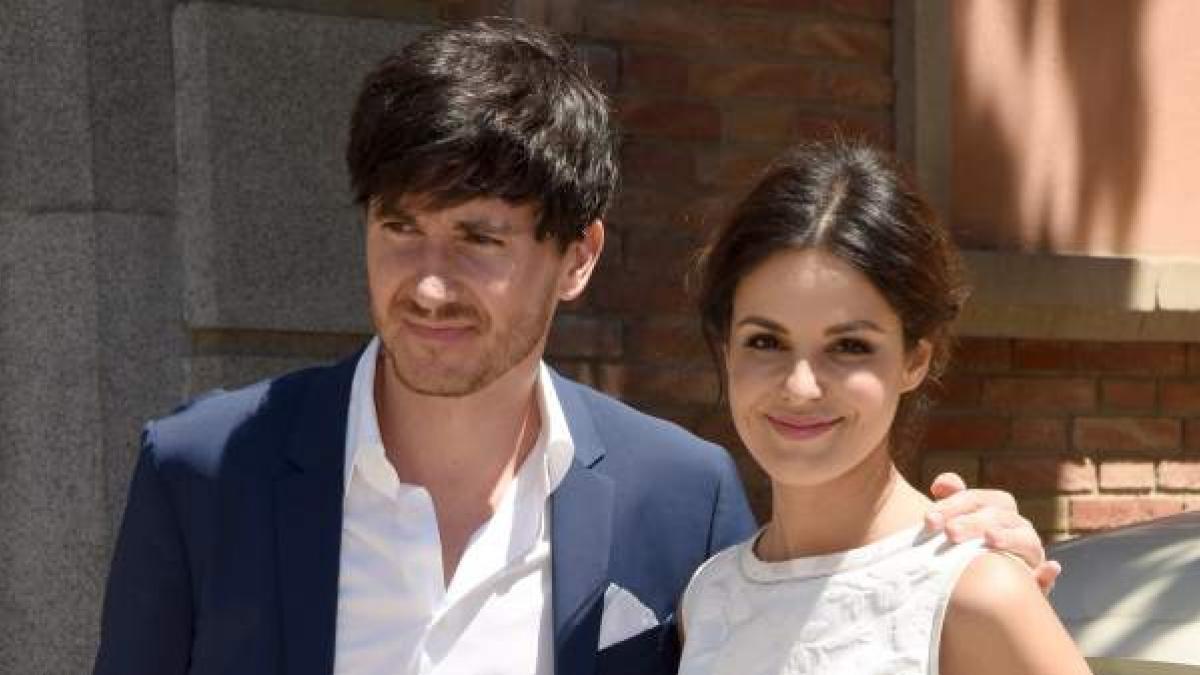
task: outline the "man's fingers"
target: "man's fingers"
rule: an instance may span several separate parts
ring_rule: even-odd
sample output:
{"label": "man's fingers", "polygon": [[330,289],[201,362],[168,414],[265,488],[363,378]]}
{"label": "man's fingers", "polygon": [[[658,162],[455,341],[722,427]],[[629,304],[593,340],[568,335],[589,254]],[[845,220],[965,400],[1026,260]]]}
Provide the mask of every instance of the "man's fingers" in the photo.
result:
{"label": "man's fingers", "polygon": [[930,487],[930,493],[937,499],[943,499],[966,489],[965,481],[957,474],[952,472],[948,472],[937,475]]}
{"label": "man's fingers", "polygon": [[1007,511],[1016,514],[1018,510],[1016,502],[1010,493],[1001,490],[981,489],[971,489],[955,493],[938,500],[930,509],[939,513],[945,523],[982,510]]}
{"label": "man's fingers", "polygon": [[1047,560],[1035,568],[1033,572],[1035,580],[1044,594],[1048,596],[1051,592],[1062,570],[1061,564],[1053,560]]}

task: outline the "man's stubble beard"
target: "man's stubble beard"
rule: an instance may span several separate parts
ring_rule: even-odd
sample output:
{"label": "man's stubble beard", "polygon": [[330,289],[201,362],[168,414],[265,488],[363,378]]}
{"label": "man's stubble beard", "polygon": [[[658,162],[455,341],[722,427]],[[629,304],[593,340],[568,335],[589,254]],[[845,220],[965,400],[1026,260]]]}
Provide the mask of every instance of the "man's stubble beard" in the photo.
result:
{"label": "man's stubble beard", "polygon": [[[529,312],[520,314],[505,335],[493,335],[494,343],[483,345],[483,351],[475,364],[461,372],[451,371],[432,358],[427,373],[418,372],[426,368],[408,366],[400,355],[402,351],[392,345],[385,331],[379,331],[381,344],[388,369],[400,384],[416,394],[440,397],[464,397],[475,393],[487,387],[526,359],[541,345],[549,327],[556,303],[554,296],[547,293],[544,300]],[[399,308],[394,308],[394,312],[404,312]]]}

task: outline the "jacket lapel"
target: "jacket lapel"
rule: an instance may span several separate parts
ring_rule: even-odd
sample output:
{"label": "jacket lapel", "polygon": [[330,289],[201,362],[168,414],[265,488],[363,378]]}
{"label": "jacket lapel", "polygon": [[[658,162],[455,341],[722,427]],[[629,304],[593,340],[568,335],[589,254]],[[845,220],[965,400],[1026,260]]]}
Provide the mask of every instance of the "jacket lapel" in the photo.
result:
{"label": "jacket lapel", "polygon": [[283,672],[300,675],[329,675],[333,671],[343,500],[343,482],[346,423],[351,383],[358,355],[332,368],[317,373],[299,397],[294,416],[295,423],[283,451],[291,466],[276,483],[276,517],[278,552],[277,569],[280,598]]}
{"label": "jacket lapel", "polygon": [[607,587],[611,544],[614,486],[612,480],[594,468],[603,459],[604,451],[590,414],[578,392],[577,385],[554,375],[554,384],[572,436],[575,452],[573,464],[551,498],[552,552],[552,586],[555,652],[555,672],[576,675],[590,675],[595,669],[604,593]]}

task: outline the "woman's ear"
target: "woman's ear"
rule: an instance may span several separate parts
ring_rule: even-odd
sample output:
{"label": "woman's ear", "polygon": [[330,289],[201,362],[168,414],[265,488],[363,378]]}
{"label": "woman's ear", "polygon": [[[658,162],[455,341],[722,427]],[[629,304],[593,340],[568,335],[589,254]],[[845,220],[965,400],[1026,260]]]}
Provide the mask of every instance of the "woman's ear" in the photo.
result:
{"label": "woman's ear", "polygon": [[915,346],[908,350],[905,356],[904,371],[902,375],[901,389],[903,393],[913,391],[921,385],[928,374],[932,356],[932,344],[926,339],[921,339]]}
{"label": "woman's ear", "polygon": [[604,227],[602,221],[598,219],[588,225],[582,238],[569,244],[565,253],[566,263],[559,287],[559,299],[563,301],[575,300],[584,291],[602,251],[604,243]]}

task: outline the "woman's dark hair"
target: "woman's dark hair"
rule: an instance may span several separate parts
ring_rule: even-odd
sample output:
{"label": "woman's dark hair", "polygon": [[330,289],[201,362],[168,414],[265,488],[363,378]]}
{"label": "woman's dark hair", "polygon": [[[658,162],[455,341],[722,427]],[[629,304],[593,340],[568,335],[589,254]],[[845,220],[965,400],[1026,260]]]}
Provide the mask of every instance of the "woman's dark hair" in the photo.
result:
{"label": "woman's dark hair", "polygon": [[498,197],[514,203],[533,202],[541,209],[537,239],[552,235],[563,245],[582,237],[588,224],[604,215],[617,183],[617,132],[607,101],[569,45],[552,33],[512,19],[486,19],[463,26],[426,33],[383,62],[366,77],[353,112],[346,157],[356,202],[363,205],[386,194],[427,194],[435,207],[448,207],[476,197]]}
{"label": "woman's dark hair", "polygon": [[925,384],[902,397],[892,431],[892,451],[901,457],[918,443],[929,391],[947,364],[951,344],[950,328],[966,297],[958,251],[908,176],[891,155],[864,142],[840,139],[797,146],[772,164],[701,253],[695,276],[703,333],[719,370],[725,372],[724,354],[730,335],[734,295],[740,281],[775,253],[788,250],[817,248],[838,258],[862,273],[882,294],[901,321],[906,347],[912,348],[923,338],[932,346],[932,358]]}

